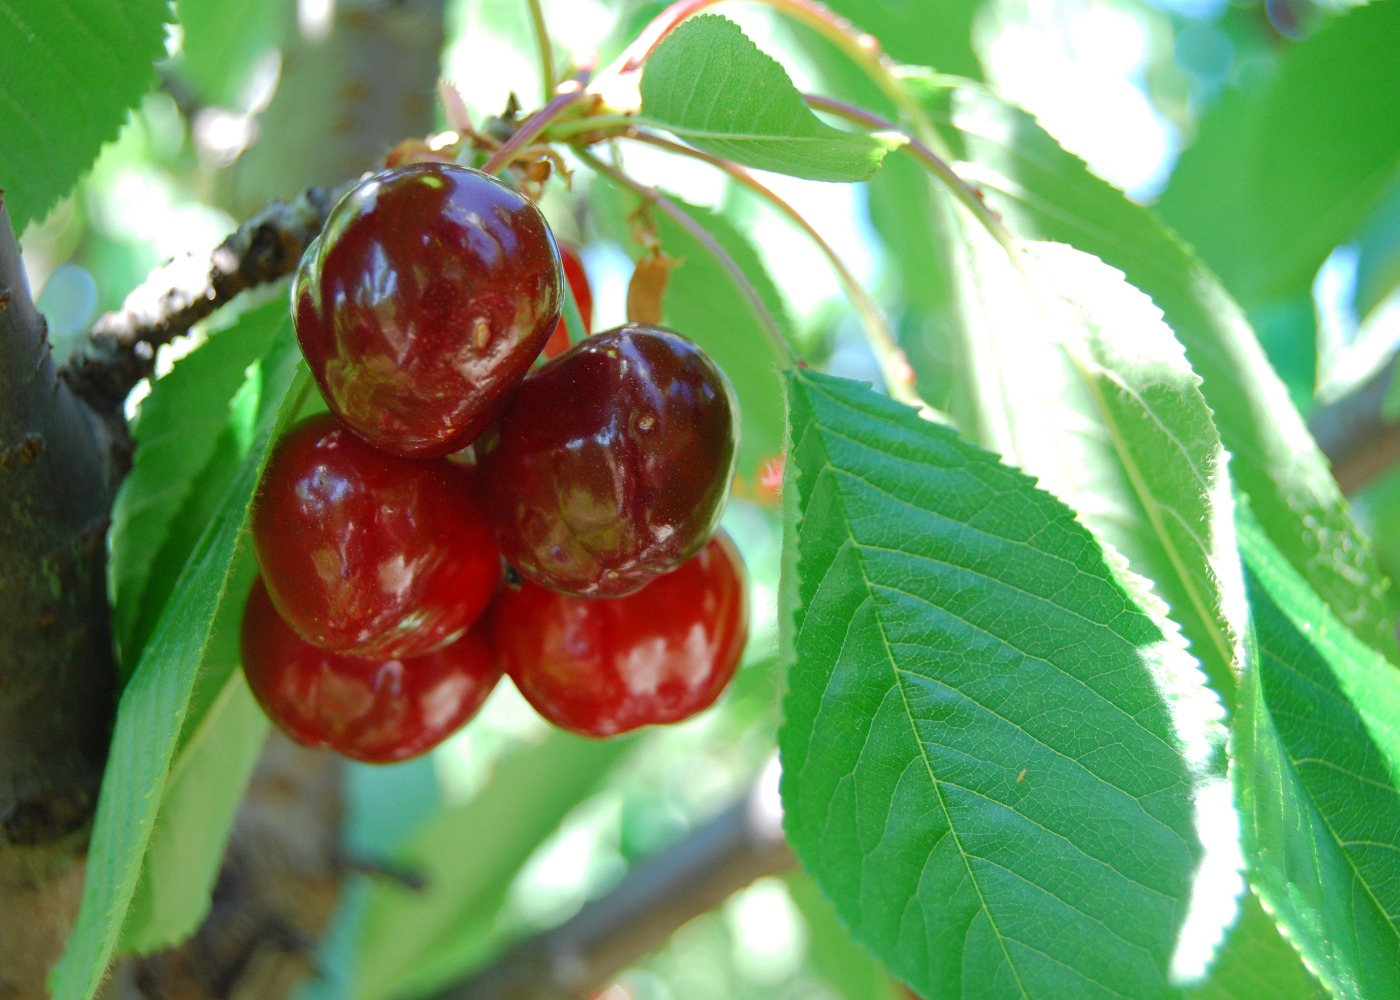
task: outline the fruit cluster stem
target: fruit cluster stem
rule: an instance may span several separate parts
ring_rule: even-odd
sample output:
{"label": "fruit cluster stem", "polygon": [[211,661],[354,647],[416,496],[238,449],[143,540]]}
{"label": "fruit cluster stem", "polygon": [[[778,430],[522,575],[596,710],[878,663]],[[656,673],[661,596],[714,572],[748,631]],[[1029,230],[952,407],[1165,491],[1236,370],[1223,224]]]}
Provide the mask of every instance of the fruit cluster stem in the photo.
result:
{"label": "fruit cluster stem", "polygon": [[860,316],[891,397],[917,407],[924,405],[914,392],[912,367],[878,306],[832,247],[807,219],[784,199],[738,164],[650,133],[637,130],[626,137],[631,139],[705,162],[724,172],[736,182],[770,205],[812,240],[835,272],[847,296]]}
{"label": "fruit cluster stem", "polygon": [[596,172],[637,194],[643,201],[656,207],[680,226],[708,252],[741,291],[757,319],[777,357],[792,361],[796,356],[757,290],[738,264],[712,236],[678,205],[655,188],[643,185],[620,170],[584,150],[575,150],[575,155]]}
{"label": "fruit cluster stem", "polygon": [[547,99],[555,93],[555,78],[553,50],[542,7],[541,0],[528,0],[528,4],[539,61],[542,98]]}
{"label": "fruit cluster stem", "polygon": [[521,152],[543,135],[550,125],[575,105],[593,98],[578,81],[569,81],[560,87],[561,92],[556,95],[542,108],[528,117],[508,140],[495,150],[481,169],[484,173],[496,175],[510,165]]}

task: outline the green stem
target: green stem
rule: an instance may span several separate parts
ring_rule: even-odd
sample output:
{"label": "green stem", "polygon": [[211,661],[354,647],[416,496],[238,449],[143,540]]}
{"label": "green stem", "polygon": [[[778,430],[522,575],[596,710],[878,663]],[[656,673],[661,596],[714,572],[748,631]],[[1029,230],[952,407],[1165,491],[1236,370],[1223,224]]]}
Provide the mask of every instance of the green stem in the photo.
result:
{"label": "green stem", "polygon": [[631,190],[646,202],[654,205],[683,229],[712,256],[743,294],[777,356],[792,362],[796,362],[796,356],[755,287],[729,253],[700,225],[687,213],[657,189],[644,185],[585,150],[575,149],[574,154],[593,170],[617,184]]}
{"label": "green stem", "polygon": [[917,407],[924,407],[913,388],[913,371],[905,354],[879,308],[834,249],[806,218],[779,195],[737,164],[650,133],[638,132],[626,137],[670,152],[700,160],[721,170],[739,184],[769,204],[811,239],[832,266],[847,296],[861,319],[891,397]]}
{"label": "green stem", "polygon": [[541,99],[547,100],[554,95],[556,82],[554,74],[554,59],[552,47],[542,9],[541,0],[527,0],[540,63],[540,75],[542,87]]}

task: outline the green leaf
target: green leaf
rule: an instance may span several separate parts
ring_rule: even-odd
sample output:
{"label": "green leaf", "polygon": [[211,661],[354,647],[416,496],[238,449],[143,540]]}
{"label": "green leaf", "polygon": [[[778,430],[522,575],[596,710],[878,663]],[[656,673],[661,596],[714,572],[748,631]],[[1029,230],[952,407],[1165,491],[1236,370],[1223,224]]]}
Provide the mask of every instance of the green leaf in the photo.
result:
{"label": "green leaf", "polygon": [[1349,998],[1400,996],[1400,793],[1400,672],[1351,635],[1248,517],[1242,519],[1240,535],[1249,581],[1257,654],[1243,684],[1234,738],[1239,798],[1252,886],[1333,996]]}
{"label": "green leaf", "polygon": [[982,0],[961,0],[957,3],[933,4],[907,0],[892,2],[872,3],[867,0],[829,0],[826,6],[850,19],[860,30],[873,36],[890,58],[906,64],[937,67],[943,72],[978,78],[982,75],[980,58],[973,46],[973,30],[978,14],[989,5]]}
{"label": "green leaf", "polygon": [[129,905],[165,792],[177,743],[185,724],[200,662],[209,647],[216,614],[226,595],[234,553],[246,523],[249,506],[272,440],[296,412],[308,383],[294,340],[285,336],[248,378],[260,385],[259,396],[265,400],[240,469],[186,564],[119,703],[113,739],[96,812],[81,906],[64,955],[55,971],[52,986],[55,1000],[85,1000],[93,995],[104,975]]}
{"label": "green leaf", "polygon": [[1156,208],[1198,251],[1236,297],[1250,307],[1307,292],[1319,266],[1335,246],[1349,239],[1395,178],[1400,165],[1400,117],[1383,109],[1388,96],[1400,93],[1400,60],[1395,57],[1400,31],[1400,4],[1383,2],[1360,6],[1327,22],[1311,39],[1288,50],[1258,87],[1231,92],[1201,120],[1194,144],[1184,151]]}
{"label": "green leaf", "polygon": [[[1388,583],[1371,549],[1352,520],[1327,463],[1273,371],[1241,311],[1207,270],[1147,211],[1092,174],[1044,132],[1030,116],[967,82],[916,78],[907,81],[966,161],[961,167],[1014,232],[1026,237],[1064,242],[1100,257],[1153,299],[1184,346],[1231,460],[1231,471],[1268,534],[1293,565],[1362,639],[1391,656],[1400,656],[1395,637],[1396,615]],[[927,204],[927,192],[904,191],[918,205]]]}
{"label": "green leaf", "polygon": [[1206,980],[1182,991],[1182,1000],[1325,1000],[1329,995],[1307,969],[1297,952],[1281,934],[1278,927],[1251,891],[1243,900],[1240,915]]}
{"label": "green leaf", "polygon": [[898,140],[845,132],[826,125],[811,112],[781,66],[755,46],[736,24],[718,15],[700,15],[676,28],[647,59],[641,83],[642,115],[704,150],[749,166],[821,181],[861,181],[874,175],[887,151],[898,145]]}
{"label": "green leaf", "polygon": [[132,667],[148,639],[178,575],[222,493],[237,470],[252,415],[232,404],[245,381],[247,369],[266,353],[275,335],[289,336],[287,304],[280,298],[242,316],[236,324],[214,335],[155,382],[133,427],[136,448],[133,466],[114,503],[109,574],[114,606],[114,626],[124,663]]}
{"label": "green leaf", "polygon": [[15,231],[21,234],[28,223],[41,218],[93,163],[102,145],[116,137],[130,109],[136,105],[155,80],[154,62],[164,54],[165,26],[170,16],[166,0],[0,0],[0,65],[5,67],[0,89],[0,183]]}
{"label": "green leaf", "polygon": [[510,754],[500,761],[489,784],[469,802],[437,812],[396,854],[395,865],[422,875],[426,889],[419,894],[388,886],[375,887],[360,931],[358,965],[354,975],[356,1000],[386,1000],[427,994],[462,974],[499,944],[496,924],[511,885],[522,866],[576,805],[589,795],[606,772],[636,744],[631,738],[595,742],[553,731],[543,742]]}
{"label": "green leaf", "polygon": [[[261,752],[270,723],[243,680],[241,670],[222,673],[224,683],[173,761],[164,795],[117,948],[118,952],[146,954],[174,946],[193,934],[207,916],[235,817]],[[237,633],[237,616],[228,625]]]}
{"label": "green leaf", "polygon": [[[175,365],[145,399],[135,431],[138,444],[135,465],[119,496],[114,547],[118,621],[128,626],[123,650],[134,662],[171,594],[181,570],[243,464],[256,426],[281,399],[267,397],[259,361],[277,343],[283,351],[294,346],[286,303],[280,298],[245,314]],[[152,836],[142,859],[142,871],[122,931],[117,951],[147,953],[174,945],[194,931],[206,915],[233,819],[259,755],[268,723],[241,679],[238,635],[243,605],[256,568],[244,545],[239,550],[208,646],[203,654]]]}
{"label": "green leaf", "polygon": [[179,69],[205,104],[237,106],[259,59],[276,47],[287,8],[281,0],[178,0],[177,11],[183,32]]}
{"label": "green leaf", "polygon": [[268,728],[268,720],[248,689],[241,670],[240,627],[246,596],[257,568],[247,543],[240,546],[200,667],[151,837],[143,857],[141,873],[122,930],[117,952],[146,954],[178,944],[196,930],[207,915],[236,812],[259,758]]}
{"label": "green leaf", "polygon": [[792,436],[784,492],[796,547],[796,581],[784,587],[780,614],[794,626],[785,725],[780,735],[787,830],[793,847],[849,925],[895,974],[927,996],[1156,996],[1165,992],[1202,848],[1192,817],[1200,766],[1212,752],[1210,710],[1194,665],[1119,583],[1093,538],[1061,503],[988,454],[865,387],[799,370],[788,375]]}
{"label": "green leaf", "polygon": [[962,388],[951,405],[963,431],[1039,480],[1040,485],[1077,510],[1082,521],[1128,559],[1132,571],[1151,581],[1228,706],[1232,703],[1246,617],[1244,586],[1235,549],[1232,505],[1224,451],[1213,418],[1179,344],[1152,302],[1095,258],[1058,244],[1021,245],[1017,260],[969,226],[962,235]]}

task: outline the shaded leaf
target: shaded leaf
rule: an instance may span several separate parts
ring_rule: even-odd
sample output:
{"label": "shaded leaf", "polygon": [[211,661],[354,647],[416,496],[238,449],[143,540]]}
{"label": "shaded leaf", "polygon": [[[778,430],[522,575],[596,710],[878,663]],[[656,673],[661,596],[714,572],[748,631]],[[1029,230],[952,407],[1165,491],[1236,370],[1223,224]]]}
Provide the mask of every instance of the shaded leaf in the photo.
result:
{"label": "shaded leaf", "polygon": [[238,106],[258,61],[276,46],[288,7],[280,0],[178,0],[177,11],[182,29],[180,71],[193,85],[203,103],[231,107]]}
{"label": "shaded leaf", "polygon": [[1325,1000],[1329,995],[1307,969],[1298,955],[1251,891],[1243,901],[1240,916],[1220,952],[1207,980],[1182,991],[1184,1000]]}
{"label": "shaded leaf", "polygon": [[109,570],[114,606],[114,625],[124,662],[130,669],[144,646],[183,565],[209,518],[211,503],[217,503],[240,461],[239,435],[245,438],[255,413],[247,413],[247,399],[236,409],[232,404],[246,381],[246,370],[266,353],[276,334],[288,335],[287,303],[280,298],[242,316],[233,326],[217,333],[154,383],[132,428],[136,446],[133,465],[114,502]]}
{"label": "shaded leaf", "polygon": [[1346,630],[1256,526],[1245,518],[1240,534],[1248,575],[1258,653],[1242,687],[1234,740],[1238,771],[1237,785],[1252,886],[1330,992],[1341,998],[1400,996],[1400,791],[1400,673]]}
{"label": "shaded leaf", "polygon": [[1378,113],[1378,103],[1400,93],[1400,59],[1395,58],[1400,32],[1400,5],[1385,2],[1359,6],[1323,25],[1316,35],[1283,53],[1273,74],[1255,76],[1257,87],[1230,92],[1201,120],[1194,143],[1183,152],[1156,210],[1191,243],[1234,295],[1252,310],[1256,303],[1284,300],[1308,291],[1319,266],[1334,247],[1350,238],[1400,172],[1400,116]]}
{"label": "shaded leaf", "polygon": [[423,877],[427,891],[415,894],[396,887],[378,886],[370,897],[359,935],[359,951],[353,996],[358,1000],[386,1000],[425,995],[461,975],[499,944],[494,927],[511,885],[522,866],[579,802],[588,796],[605,773],[635,744],[631,739],[592,741],[553,731],[543,742],[503,757],[488,785],[469,802],[439,811],[405,842],[395,858],[396,864]]}

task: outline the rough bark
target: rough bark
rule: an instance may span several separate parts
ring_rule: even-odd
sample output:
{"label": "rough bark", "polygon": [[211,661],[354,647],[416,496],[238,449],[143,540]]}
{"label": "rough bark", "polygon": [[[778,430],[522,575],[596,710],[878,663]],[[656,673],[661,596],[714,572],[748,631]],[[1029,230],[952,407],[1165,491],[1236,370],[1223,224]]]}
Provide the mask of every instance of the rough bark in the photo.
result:
{"label": "rough bark", "polygon": [[0,904],[0,997],[35,996],[75,908],[80,876],[73,868],[92,814],[101,777],[114,708],[116,670],[108,623],[105,571],[105,535],[114,483],[104,429],[60,381],[49,348],[44,321],[35,309],[22,268],[19,249],[0,195]]}

